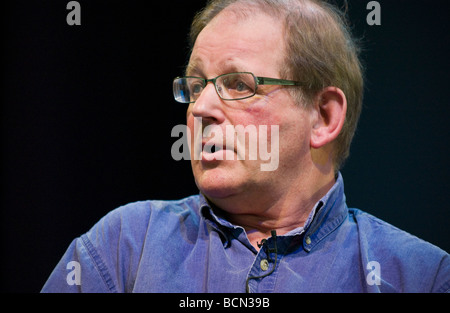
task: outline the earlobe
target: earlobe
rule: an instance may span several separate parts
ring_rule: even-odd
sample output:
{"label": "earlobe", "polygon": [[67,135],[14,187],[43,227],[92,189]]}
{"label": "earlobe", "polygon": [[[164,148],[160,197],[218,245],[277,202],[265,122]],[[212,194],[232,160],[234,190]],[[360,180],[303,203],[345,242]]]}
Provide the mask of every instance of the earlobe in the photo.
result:
{"label": "earlobe", "polygon": [[312,124],[311,139],[310,146],[315,149],[318,149],[335,140],[341,131],[344,124],[347,108],[347,103],[345,95],[342,90],[336,87],[328,87],[324,89],[317,95],[314,110],[314,119]]}

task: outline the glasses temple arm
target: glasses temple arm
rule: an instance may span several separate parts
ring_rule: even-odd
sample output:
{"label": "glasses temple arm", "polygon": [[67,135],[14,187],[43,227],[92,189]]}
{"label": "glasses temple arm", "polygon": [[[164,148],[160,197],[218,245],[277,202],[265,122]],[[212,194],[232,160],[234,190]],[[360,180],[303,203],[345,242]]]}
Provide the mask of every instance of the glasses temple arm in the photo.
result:
{"label": "glasses temple arm", "polygon": [[256,77],[258,85],[276,85],[295,86],[301,86],[301,83],[296,81],[280,79],[277,79],[265,77]]}

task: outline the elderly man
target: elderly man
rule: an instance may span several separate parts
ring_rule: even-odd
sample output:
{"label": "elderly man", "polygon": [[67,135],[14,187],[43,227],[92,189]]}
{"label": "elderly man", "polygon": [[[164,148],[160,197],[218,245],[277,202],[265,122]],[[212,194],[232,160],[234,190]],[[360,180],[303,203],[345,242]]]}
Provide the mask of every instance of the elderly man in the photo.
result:
{"label": "elderly man", "polygon": [[[192,170],[201,194],[176,201],[150,201],[133,203],[112,211],[86,234],[74,240],[43,288],[43,292],[386,292],[448,292],[450,288],[450,259],[446,252],[357,209],[349,209],[345,202],[343,179],[338,170],[346,158],[361,108],[363,83],[356,47],[339,11],[325,2],[309,0],[213,0],[195,17],[191,31],[192,49],[185,75],[174,80],[174,99],[187,105],[187,126],[189,130]],[[273,168],[262,170],[267,160],[251,154],[251,145],[256,139],[260,150],[263,144],[277,161]],[[236,131],[237,127],[256,130],[256,136]]]}

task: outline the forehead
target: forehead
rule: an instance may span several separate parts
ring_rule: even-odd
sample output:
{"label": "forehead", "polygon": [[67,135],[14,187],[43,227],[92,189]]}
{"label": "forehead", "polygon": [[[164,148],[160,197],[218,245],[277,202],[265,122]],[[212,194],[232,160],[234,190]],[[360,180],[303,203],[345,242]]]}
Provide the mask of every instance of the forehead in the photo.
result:
{"label": "forehead", "polygon": [[200,33],[195,43],[191,56],[187,70],[187,74],[202,74],[219,75],[225,72],[236,71],[253,71],[258,75],[263,75],[262,70],[266,73],[275,70],[278,72],[284,55],[284,48],[283,29],[281,21],[258,10],[244,15],[235,13],[236,8],[231,9],[227,8],[216,16]]}

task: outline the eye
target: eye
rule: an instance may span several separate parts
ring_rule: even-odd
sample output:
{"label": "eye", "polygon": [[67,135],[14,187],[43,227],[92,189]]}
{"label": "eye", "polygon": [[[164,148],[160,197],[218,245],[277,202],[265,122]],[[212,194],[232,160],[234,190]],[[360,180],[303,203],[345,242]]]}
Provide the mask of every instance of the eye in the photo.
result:
{"label": "eye", "polygon": [[200,82],[195,82],[190,85],[190,89],[191,93],[196,94],[198,94],[202,92],[203,88],[203,84]]}
{"label": "eye", "polygon": [[225,87],[229,90],[234,90],[238,92],[247,92],[252,90],[241,78],[237,77],[232,77],[234,78],[228,78],[224,79],[223,83]]}
{"label": "eye", "polygon": [[243,82],[237,82],[236,84],[236,88],[235,88],[238,92],[242,92],[251,89]]}

